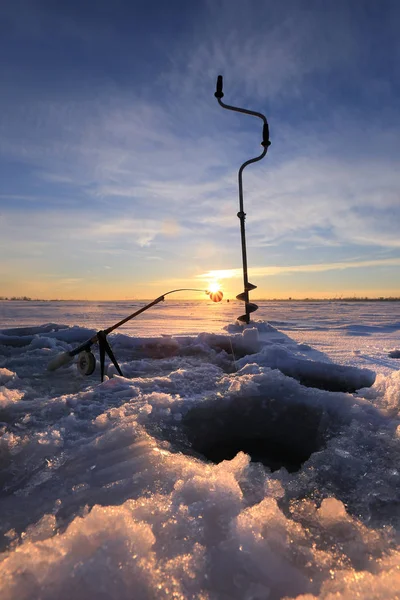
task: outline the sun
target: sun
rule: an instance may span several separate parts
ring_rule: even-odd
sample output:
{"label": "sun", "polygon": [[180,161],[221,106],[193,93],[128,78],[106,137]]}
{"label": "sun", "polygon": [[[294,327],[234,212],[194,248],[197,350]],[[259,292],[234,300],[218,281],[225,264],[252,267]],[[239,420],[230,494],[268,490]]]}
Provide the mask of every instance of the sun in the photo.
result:
{"label": "sun", "polygon": [[206,293],[207,293],[212,301],[217,303],[222,301],[223,295],[220,284],[216,281],[212,281],[214,282],[211,282],[208,288]]}
{"label": "sun", "polygon": [[209,284],[207,290],[212,293],[216,293],[220,291],[221,287],[219,283],[215,281]]}

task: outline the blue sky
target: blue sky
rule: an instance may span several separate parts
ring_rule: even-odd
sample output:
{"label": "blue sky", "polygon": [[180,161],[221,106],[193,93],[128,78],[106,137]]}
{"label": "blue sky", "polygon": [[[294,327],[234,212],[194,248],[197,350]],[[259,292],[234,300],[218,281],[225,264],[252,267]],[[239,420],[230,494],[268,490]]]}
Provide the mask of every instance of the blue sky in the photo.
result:
{"label": "blue sky", "polygon": [[328,297],[346,295],[400,295],[400,111],[400,43],[398,35],[399,1],[219,1],[63,1],[15,0],[2,2],[0,10],[0,210],[0,295],[98,299],[151,298],[174,287],[203,287],[217,275],[229,297],[242,291],[237,182],[237,169],[243,161],[260,153],[261,129],[259,120],[220,109],[214,97],[216,75],[224,74],[225,101],[264,112],[269,120],[272,144],[266,159],[243,172],[250,280],[259,286],[253,297]]}

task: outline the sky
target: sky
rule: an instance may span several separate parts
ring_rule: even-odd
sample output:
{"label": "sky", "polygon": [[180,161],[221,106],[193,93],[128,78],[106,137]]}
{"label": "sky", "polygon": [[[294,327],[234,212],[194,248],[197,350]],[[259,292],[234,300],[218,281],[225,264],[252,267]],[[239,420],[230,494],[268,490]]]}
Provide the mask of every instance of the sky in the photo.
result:
{"label": "sky", "polygon": [[261,153],[262,121],[221,109],[214,96],[216,76],[223,74],[225,102],[265,113],[269,122],[272,142],[266,158],[244,170],[244,204],[250,281],[257,286],[252,298],[282,298],[362,296],[400,296],[400,40],[398,34],[400,4],[397,0],[355,1],[184,0],[86,0],[2,0],[0,14],[0,296],[75,299],[151,299],[171,289],[185,287],[205,288],[216,278],[229,298],[243,291],[237,180],[240,163]]}

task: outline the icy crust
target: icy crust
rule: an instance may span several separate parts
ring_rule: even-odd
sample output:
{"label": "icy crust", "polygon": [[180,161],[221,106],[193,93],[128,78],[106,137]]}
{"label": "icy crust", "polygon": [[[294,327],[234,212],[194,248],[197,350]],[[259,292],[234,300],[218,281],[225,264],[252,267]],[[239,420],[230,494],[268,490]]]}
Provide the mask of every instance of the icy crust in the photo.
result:
{"label": "icy crust", "polygon": [[[314,371],[336,369],[325,357],[305,344],[299,345],[265,323],[239,333],[233,325],[227,335],[202,334],[194,338],[131,338],[119,334],[110,339],[127,379],[116,376],[99,385],[97,372],[84,380],[72,365],[49,375],[45,369],[47,361],[68,347],[65,329],[20,334],[33,337],[29,345],[5,345],[0,364],[0,386],[6,402],[0,406],[1,523],[0,590],[1,599],[106,598],[175,598],[259,600],[285,598],[319,599],[394,598],[400,595],[400,556],[398,548],[400,485],[400,427],[397,419],[400,402],[400,380],[396,371],[389,377],[378,375],[373,386],[351,394],[306,387],[271,363],[276,351],[282,364],[314,363]],[[244,437],[267,433],[276,445],[289,443],[300,451],[313,435],[317,446],[298,471],[290,473],[284,467],[274,471],[241,452],[217,465],[208,461],[192,446],[195,441],[223,440],[228,430]],[[72,330],[76,344],[87,339],[87,331]],[[371,384],[370,374],[361,373],[359,383]],[[349,367],[348,375],[352,382],[356,373]]]}
{"label": "icy crust", "polygon": [[386,377],[380,374],[377,375],[375,386],[370,389],[360,390],[364,397],[372,401],[377,406],[386,411],[389,416],[400,418],[400,371],[395,371]]}
{"label": "icy crust", "polygon": [[[254,359],[260,365],[268,366],[273,369],[278,369],[286,375],[295,379],[309,387],[315,387],[332,391],[340,391],[353,392],[363,387],[370,387],[375,382],[375,373],[369,369],[333,364],[325,360],[320,360],[317,352],[307,345],[294,343],[285,335],[279,332],[268,324],[260,322],[257,328],[248,328],[243,333],[244,339],[258,341],[259,354]],[[227,328],[232,334],[238,330],[238,325],[232,325]],[[247,358],[236,363],[239,367],[247,363]],[[253,351],[256,352],[256,344]]]}

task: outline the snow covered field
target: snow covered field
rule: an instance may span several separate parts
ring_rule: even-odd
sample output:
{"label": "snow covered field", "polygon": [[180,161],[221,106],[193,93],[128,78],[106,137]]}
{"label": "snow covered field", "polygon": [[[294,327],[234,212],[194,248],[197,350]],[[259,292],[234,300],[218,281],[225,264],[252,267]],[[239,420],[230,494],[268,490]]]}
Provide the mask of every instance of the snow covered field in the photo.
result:
{"label": "snow covered field", "polygon": [[0,302],[0,595],[1,599],[68,598],[258,600],[285,598],[315,599],[400,598],[399,522],[400,518],[400,359],[388,356],[400,347],[400,302],[260,302],[255,323],[244,329],[234,324],[242,308],[240,304],[166,300],[111,335],[109,339],[125,377],[113,376],[115,367],[109,367],[110,378],[99,384],[99,371],[85,378],[71,365],[54,372],[46,371],[49,360],[139,308],[144,303]]}

